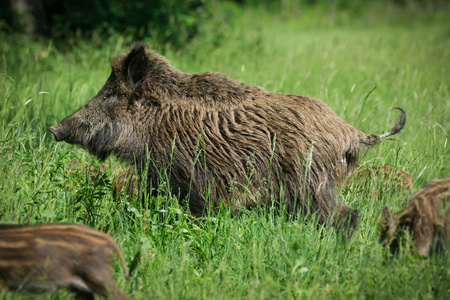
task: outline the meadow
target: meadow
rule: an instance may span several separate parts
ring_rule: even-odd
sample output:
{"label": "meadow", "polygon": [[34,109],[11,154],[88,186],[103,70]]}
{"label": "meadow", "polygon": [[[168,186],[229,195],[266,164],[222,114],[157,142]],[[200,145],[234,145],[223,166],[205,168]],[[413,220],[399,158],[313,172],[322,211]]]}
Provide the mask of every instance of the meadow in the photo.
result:
{"label": "meadow", "polygon": [[[368,167],[391,163],[413,175],[413,188],[389,193],[390,183],[384,183],[385,193],[375,193],[376,181],[365,185],[352,184],[339,195],[343,202],[361,211],[359,227],[351,239],[343,243],[330,227],[318,226],[313,216],[292,218],[280,209],[265,207],[241,213],[233,218],[225,208],[196,222],[178,206],[178,201],[162,184],[159,197],[131,197],[125,193],[114,200],[111,189],[114,166],[122,163],[113,157],[106,159],[107,168],[92,182],[84,170],[67,174],[66,169],[74,159],[99,168],[102,163],[82,149],[65,143],[57,143],[46,128],[57,123],[93,97],[106,81],[110,71],[110,60],[119,53],[129,50],[131,40],[114,33],[108,40],[97,37],[76,41],[62,48],[53,40],[31,38],[23,35],[0,33],[0,223],[81,222],[113,236],[123,252],[132,272],[130,280],[126,282],[118,261],[114,262],[115,277],[120,289],[139,299],[450,299],[450,250],[427,258],[412,255],[409,249],[411,242],[407,237],[397,255],[389,255],[378,242],[380,215],[384,206],[389,205],[391,211],[398,211],[407,203],[410,195],[432,179],[450,176],[449,136],[450,132],[450,27],[448,12],[426,13],[404,16],[389,16],[352,19],[343,17],[331,24],[324,18],[298,18],[255,10],[233,11],[228,22],[210,21],[211,33],[198,36],[182,50],[167,49],[164,54],[175,67],[185,72],[218,71],[240,81],[261,86],[272,92],[312,96],[325,102],[344,120],[366,132],[377,133],[387,132],[395,122],[399,113],[391,108],[400,107],[406,111],[407,121],[403,132],[361,152],[360,163]],[[69,292],[61,289],[57,294],[36,296],[0,291],[0,299],[67,299]],[[145,40],[155,50],[163,48]]]}

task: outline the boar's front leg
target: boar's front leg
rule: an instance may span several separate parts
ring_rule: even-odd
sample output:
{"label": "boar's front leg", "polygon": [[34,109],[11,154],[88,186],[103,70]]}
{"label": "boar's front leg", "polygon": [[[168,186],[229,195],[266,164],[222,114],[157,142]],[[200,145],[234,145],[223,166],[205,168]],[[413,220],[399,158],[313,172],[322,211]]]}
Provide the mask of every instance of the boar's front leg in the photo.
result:
{"label": "boar's front leg", "polygon": [[183,182],[176,179],[172,178],[171,183],[172,193],[178,197],[179,201],[179,205],[185,209],[189,209],[190,214],[195,217],[202,217],[206,215],[207,203],[204,198],[198,191],[193,189],[187,185]]}

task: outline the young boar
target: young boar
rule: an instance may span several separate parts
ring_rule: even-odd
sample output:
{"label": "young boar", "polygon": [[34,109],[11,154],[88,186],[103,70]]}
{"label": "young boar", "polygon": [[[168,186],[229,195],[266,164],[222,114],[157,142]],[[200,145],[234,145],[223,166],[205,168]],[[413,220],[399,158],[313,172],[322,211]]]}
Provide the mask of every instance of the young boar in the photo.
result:
{"label": "young boar", "polygon": [[105,297],[116,299],[130,299],[132,298],[122,293],[114,283],[110,269],[113,258],[113,250],[115,250],[122,264],[127,279],[128,273],[121,251],[112,238],[105,234],[79,224],[48,224],[26,225],[12,225],[0,224],[0,291],[3,285],[11,289],[32,293],[47,292],[54,292],[61,288],[67,288],[74,292],[77,299],[94,299],[93,293],[97,293]]}
{"label": "young boar", "polygon": [[[101,159],[106,158],[111,153],[126,161],[137,164],[138,171],[148,167],[148,186],[157,187],[160,181],[168,182],[174,194],[179,196],[180,204],[187,204],[193,216],[203,216],[206,207],[218,208],[221,202],[234,212],[240,208],[248,208],[258,203],[284,204],[292,214],[298,211],[318,213],[320,223],[330,220],[336,225],[342,222],[356,229],[359,212],[339,202],[332,194],[336,184],[344,179],[357,162],[359,149],[364,145],[371,145],[388,136],[398,133],[404,127],[406,116],[402,109],[397,123],[390,132],[379,135],[364,133],[341,119],[325,104],[319,100],[303,96],[271,93],[260,87],[238,82],[218,73],[208,72],[196,74],[183,73],[171,66],[167,60],[144,45],[134,45],[129,52],[120,54],[112,60],[112,71],[106,83],[96,96],[74,113],[48,129],[54,136],[56,140],[81,145]],[[168,174],[166,178],[159,179],[161,173]]]}
{"label": "young boar", "polygon": [[347,178],[346,183],[344,187],[344,191],[349,191],[351,186],[355,186],[364,189],[371,184],[374,184],[375,192],[374,196],[378,199],[384,196],[393,196],[404,191],[412,191],[412,177],[409,173],[402,169],[393,165],[377,165],[379,166],[367,167],[361,167],[358,169]]}
{"label": "young boar", "polygon": [[[113,166],[112,184],[113,198],[117,200],[120,196],[122,189],[128,195],[132,197],[137,197],[139,192],[139,183],[133,168],[126,169],[119,165]],[[81,163],[78,159],[73,160],[64,173],[65,180],[70,181],[71,177],[79,178],[79,174],[92,182],[96,186],[103,177],[104,172],[109,166],[104,163],[98,168],[96,166],[86,163]],[[66,187],[73,188],[70,184],[66,184]]]}
{"label": "young boar", "polygon": [[382,216],[380,238],[380,242],[385,246],[389,246],[392,253],[398,250],[398,241],[396,233],[399,228],[403,228],[412,233],[412,237],[417,253],[424,256],[433,251],[439,251],[449,243],[448,231],[450,227],[450,178],[444,178],[431,181],[421,189],[413,195],[410,201],[402,211],[391,215],[387,206],[383,209]]}
{"label": "young boar", "polygon": [[114,177],[113,184],[112,189],[113,187],[113,199],[118,200],[120,196],[122,191],[127,195],[133,198],[138,197],[139,193],[140,183],[138,177],[135,173],[134,169],[132,168],[128,170],[122,170],[118,175]]}

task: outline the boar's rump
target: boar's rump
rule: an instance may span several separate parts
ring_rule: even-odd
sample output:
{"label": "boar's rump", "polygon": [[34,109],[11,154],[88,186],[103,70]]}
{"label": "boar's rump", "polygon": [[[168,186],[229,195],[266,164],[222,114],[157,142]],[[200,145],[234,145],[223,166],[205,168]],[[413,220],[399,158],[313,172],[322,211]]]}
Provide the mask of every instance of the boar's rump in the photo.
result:
{"label": "boar's rump", "polygon": [[183,73],[172,66],[165,58],[141,44],[134,44],[129,52],[117,55],[111,62],[112,71],[106,83],[96,96],[74,113],[56,125],[48,128],[57,140],[80,145],[103,160],[111,153],[126,161],[137,164],[138,169],[144,170],[149,156],[148,179],[153,187],[158,186],[160,169],[170,168],[169,182],[173,193],[179,195],[180,205],[186,200],[193,216],[201,216],[211,200],[214,208],[223,203],[234,211],[239,208],[252,206],[258,203],[284,203],[290,212],[317,212],[321,223],[329,219],[336,225],[342,220],[356,229],[358,212],[339,202],[333,195],[334,186],[345,178],[357,161],[359,148],[363,145],[372,145],[379,140],[399,132],[405,124],[406,116],[403,110],[397,123],[391,131],[380,135],[364,133],[341,119],[322,101],[305,96],[271,93],[260,87],[238,82],[219,73],[209,72],[195,74]]}

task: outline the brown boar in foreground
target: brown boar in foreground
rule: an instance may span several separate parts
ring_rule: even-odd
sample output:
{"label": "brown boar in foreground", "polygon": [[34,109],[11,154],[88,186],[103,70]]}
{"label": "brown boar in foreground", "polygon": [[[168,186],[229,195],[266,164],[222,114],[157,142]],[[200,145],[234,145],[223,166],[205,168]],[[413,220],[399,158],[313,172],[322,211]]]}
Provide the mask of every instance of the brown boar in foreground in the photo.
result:
{"label": "brown boar in foreground", "polygon": [[54,292],[61,288],[67,288],[74,292],[77,299],[94,299],[93,293],[97,293],[105,297],[116,299],[130,299],[132,298],[122,293],[114,283],[110,269],[113,258],[113,250],[115,250],[122,264],[127,279],[128,273],[121,251],[110,236],[85,226],[77,224],[53,224],[19,225],[0,224],[0,291],[4,285],[12,290],[24,291],[29,293]]}
{"label": "brown boar in foreground", "polygon": [[[341,119],[325,104],[319,100],[303,96],[271,93],[260,87],[238,82],[218,73],[208,72],[196,74],[183,73],[171,66],[167,60],[144,45],[135,45],[129,52],[120,54],[112,60],[112,72],[106,83],[96,96],[77,111],[49,129],[57,140],[80,145],[103,160],[111,153],[126,161],[137,164],[138,171],[148,167],[148,186],[157,187],[162,180],[168,182],[174,194],[179,196],[180,205],[186,203],[194,217],[203,215],[207,206],[219,207],[221,203],[235,211],[240,208],[249,208],[258,203],[285,204],[290,213],[300,210],[304,213],[317,212],[320,224],[330,219],[335,225],[342,223],[356,229],[359,212],[339,202],[333,195],[334,187],[346,177],[357,161],[360,146],[371,145],[384,138],[397,133],[403,128],[406,118],[402,109],[400,119],[390,132],[379,135],[364,133]],[[162,179],[160,174],[169,174]]]}
{"label": "brown boar in foreground", "polygon": [[392,253],[398,250],[398,240],[396,235],[398,228],[403,228],[412,233],[412,238],[416,249],[419,254],[424,256],[433,251],[439,251],[449,243],[448,231],[450,228],[450,178],[444,178],[431,181],[421,189],[413,195],[410,201],[402,211],[391,215],[387,206],[383,209],[381,225],[380,242],[385,246],[389,246]]}

